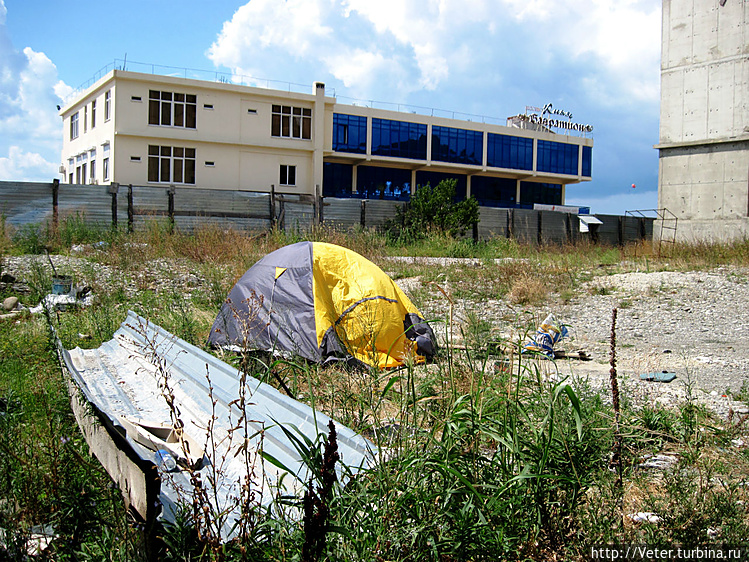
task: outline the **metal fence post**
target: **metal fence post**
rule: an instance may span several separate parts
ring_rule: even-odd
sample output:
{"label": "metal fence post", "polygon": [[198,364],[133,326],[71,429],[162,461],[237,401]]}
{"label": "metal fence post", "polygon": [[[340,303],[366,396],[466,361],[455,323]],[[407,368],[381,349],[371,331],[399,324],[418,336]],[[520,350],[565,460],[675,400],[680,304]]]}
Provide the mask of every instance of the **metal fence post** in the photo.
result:
{"label": "metal fence post", "polygon": [[59,179],[53,179],[52,184],[52,195],[53,217],[53,229],[56,231],[58,227],[58,219],[59,187],[60,182]]}
{"label": "metal fence post", "polygon": [[134,205],[133,188],[132,184],[129,184],[127,197],[128,201],[127,207],[128,221],[128,233],[132,233],[134,229]]}
{"label": "metal fence post", "polygon": [[269,204],[270,224],[271,229],[274,229],[276,226],[276,217],[275,194],[275,184],[271,184]]}
{"label": "metal fence post", "polygon": [[170,226],[170,233],[174,233],[175,221],[175,193],[176,189],[174,185],[170,185],[167,191],[168,199],[168,214]]}
{"label": "metal fence post", "polygon": [[113,230],[116,230],[118,225],[118,202],[117,200],[119,188],[119,183],[114,182],[108,186],[107,190],[111,197],[111,221]]}

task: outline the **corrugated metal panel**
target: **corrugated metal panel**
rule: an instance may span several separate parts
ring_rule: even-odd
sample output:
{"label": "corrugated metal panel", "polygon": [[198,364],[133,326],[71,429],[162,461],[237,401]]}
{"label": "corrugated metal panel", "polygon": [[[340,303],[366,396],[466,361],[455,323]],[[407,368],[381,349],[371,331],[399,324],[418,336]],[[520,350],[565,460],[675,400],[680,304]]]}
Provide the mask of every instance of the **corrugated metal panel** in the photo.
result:
{"label": "corrugated metal panel", "polygon": [[597,235],[599,243],[611,245],[619,245],[619,220],[621,217],[613,215],[604,215],[596,214],[596,217],[604,223],[598,227]]}
{"label": "corrugated metal panel", "polygon": [[[175,195],[175,225],[181,230],[191,231],[200,225],[213,224],[226,228],[231,227],[238,230],[266,230],[270,224],[269,194],[254,194],[250,192],[205,189],[177,188]],[[180,213],[189,213],[191,216],[181,216]]]}
{"label": "corrugated metal panel", "polygon": [[406,203],[398,201],[374,200],[366,200],[365,215],[365,226],[370,227],[375,227],[384,225],[387,221],[396,217],[396,209],[403,206]]}
{"label": "corrugated metal panel", "polygon": [[324,221],[326,225],[342,228],[350,228],[361,224],[361,200],[357,199],[327,197],[323,200],[325,205],[323,211]]}
{"label": "corrugated metal panel", "polygon": [[[298,476],[298,480],[283,477],[280,469],[257,456],[252,467],[254,478],[252,484],[263,505],[269,505],[280,485],[287,493],[309,477],[301,457],[285,435],[279,424],[297,429],[313,441],[321,434],[327,435],[330,418],[306,405],[290,398],[274,388],[251,377],[247,378],[248,397],[245,412],[248,422],[247,430],[230,438],[242,414],[237,401],[240,395],[240,376],[236,369],[131,312],[112,339],[93,350],[75,349],[63,352],[64,359],[76,384],[88,400],[124,435],[127,424],[119,419],[141,421],[172,426],[174,422],[164,395],[164,372],[186,433],[196,443],[207,443],[208,425],[213,420],[212,435],[218,444],[216,452],[207,451],[209,459],[219,470],[218,496],[221,506],[230,506],[242,484],[241,478],[247,474],[242,455],[236,455],[247,438],[251,450],[271,455]],[[354,470],[371,465],[376,457],[374,445],[345,426],[336,424],[340,460]],[[187,471],[179,470],[162,476],[160,500],[165,509],[162,517],[173,520],[175,505],[191,499],[184,494],[191,489]],[[155,452],[137,442],[127,433],[127,444],[144,460],[154,459]],[[266,479],[261,490],[259,478]],[[211,470],[206,465],[199,472]]]}
{"label": "corrugated metal panel", "polygon": [[168,201],[168,187],[133,186],[133,203],[135,210],[133,220],[135,230],[142,229],[146,222],[151,221],[167,221]]}
{"label": "corrugated metal panel", "polygon": [[538,211],[522,209],[513,209],[513,226],[512,230],[514,238],[520,242],[529,244],[536,245],[538,241]]}
{"label": "corrugated metal panel", "polygon": [[623,242],[625,243],[639,241],[641,238],[641,223],[639,217],[629,216],[625,216],[623,219]]}
{"label": "corrugated metal panel", "polygon": [[508,228],[508,222],[509,214],[508,209],[485,207],[479,207],[480,221],[478,227],[479,239],[489,239],[507,236]]}
{"label": "corrugated metal panel", "polygon": [[[82,185],[60,184],[58,195],[58,215],[61,222],[67,216],[73,216],[77,214],[85,219],[86,224],[103,228],[110,228],[112,221],[112,196],[108,191],[108,186],[100,185]],[[126,196],[124,202],[126,203]]]}
{"label": "corrugated metal panel", "polygon": [[308,203],[284,201],[284,212],[283,225],[286,230],[305,232],[311,229],[313,223],[314,213],[314,208],[312,204]]}
{"label": "corrugated metal panel", "polygon": [[8,224],[18,227],[28,224],[38,224],[52,218],[53,209],[52,200],[52,183],[12,182],[1,181],[0,186],[0,212],[5,218]]}
{"label": "corrugated metal panel", "polygon": [[549,211],[538,211],[541,222],[541,235],[543,243],[565,244],[567,241],[567,221],[568,213]]}

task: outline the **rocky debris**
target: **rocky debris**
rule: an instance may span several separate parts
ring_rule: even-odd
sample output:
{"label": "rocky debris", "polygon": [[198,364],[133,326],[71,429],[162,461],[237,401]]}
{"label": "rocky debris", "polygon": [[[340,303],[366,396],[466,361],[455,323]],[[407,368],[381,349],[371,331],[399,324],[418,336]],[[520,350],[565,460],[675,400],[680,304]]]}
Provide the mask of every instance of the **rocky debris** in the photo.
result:
{"label": "rocky debris", "polygon": [[647,469],[666,470],[675,466],[678,461],[677,455],[659,454],[657,455],[645,455],[642,462],[636,465],[636,468]]}
{"label": "rocky debris", "polygon": [[2,304],[2,309],[7,312],[12,311],[17,308],[19,301],[18,297],[11,296],[6,298],[5,298]]}
{"label": "rocky debris", "polygon": [[[635,399],[672,406],[690,400],[709,409],[722,419],[737,418],[749,411],[745,404],[732,400],[731,394],[739,391],[749,378],[749,331],[744,328],[749,322],[749,268],[721,267],[709,271],[675,272],[635,272],[596,276],[581,285],[572,299],[563,301],[552,297],[541,307],[512,305],[502,298],[479,301],[459,300],[453,306],[452,315],[459,327],[452,331],[451,341],[461,343],[461,330],[466,333],[478,322],[488,324],[491,337],[500,338],[509,344],[517,344],[549,313],[553,313],[559,322],[567,326],[570,336],[560,343],[560,349],[584,349],[592,361],[556,360],[556,367],[565,375],[585,381],[592,387],[606,391],[609,383],[609,365],[612,310],[617,307],[617,368],[620,382]],[[406,292],[418,296],[417,304],[428,319],[447,319],[445,300],[440,293],[419,282],[418,278],[396,280]],[[639,380],[641,374],[664,372],[676,373],[676,380],[667,384]],[[436,332],[446,340],[444,327],[438,327]]]}
{"label": "rocky debris", "polygon": [[629,514],[628,517],[635,523],[641,523],[658,524],[663,519],[656,514],[652,512],[636,512],[638,513]]}

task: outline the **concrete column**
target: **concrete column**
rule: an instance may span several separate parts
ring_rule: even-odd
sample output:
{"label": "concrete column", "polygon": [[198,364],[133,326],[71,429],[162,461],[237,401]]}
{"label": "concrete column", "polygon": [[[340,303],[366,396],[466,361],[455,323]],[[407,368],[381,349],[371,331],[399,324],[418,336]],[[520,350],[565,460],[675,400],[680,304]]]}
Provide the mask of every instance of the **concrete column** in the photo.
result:
{"label": "concrete column", "polygon": [[325,134],[325,85],[321,82],[315,82],[315,102],[313,112],[313,150],[312,167],[313,171],[312,184],[308,189],[311,194],[314,194],[314,185],[323,185],[323,161]]}
{"label": "concrete column", "polygon": [[372,115],[368,116],[367,115],[366,139],[366,159],[371,161],[372,142]]}

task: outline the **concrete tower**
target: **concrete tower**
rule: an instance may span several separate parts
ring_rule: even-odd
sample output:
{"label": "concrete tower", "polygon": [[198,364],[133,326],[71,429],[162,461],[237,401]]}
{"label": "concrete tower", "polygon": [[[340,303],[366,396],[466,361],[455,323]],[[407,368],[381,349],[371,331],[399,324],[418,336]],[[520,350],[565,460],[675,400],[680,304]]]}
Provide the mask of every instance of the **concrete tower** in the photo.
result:
{"label": "concrete tower", "polygon": [[749,30],[749,0],[663,0],[662,25],[661,96],[659,154],[659,207],[667,209],[679,217],[677,239],[712,241],[749,237]]}

